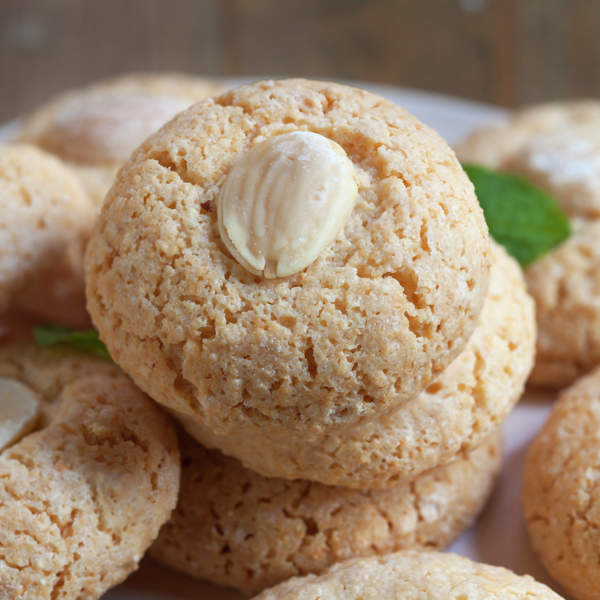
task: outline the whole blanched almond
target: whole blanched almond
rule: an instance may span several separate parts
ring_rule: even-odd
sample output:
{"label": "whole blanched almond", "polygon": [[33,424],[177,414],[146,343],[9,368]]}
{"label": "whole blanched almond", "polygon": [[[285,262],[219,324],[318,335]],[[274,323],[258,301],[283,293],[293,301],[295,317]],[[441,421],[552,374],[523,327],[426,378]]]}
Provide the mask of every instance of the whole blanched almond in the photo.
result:
{"label": "whole blanched almond", "polygon": [[40,407],[40,402],[36,393],[27,386],[16,380],[8,378],[0,378],[0,451],[14,443],[33,429],[39,415]]}
{"label": "whole blanched almond", "polygon": [[218,203],[218,222],[220,235],[231,254],[247,271],[269,278],[285,277],[301,271],[315,260],[344,227],[353,209],[358,193],[353,164],[344,151],[337,143],[321,135],[306,131],[297,131],[276,136],[259,143],[243,155],[233,166],[221,190]]}

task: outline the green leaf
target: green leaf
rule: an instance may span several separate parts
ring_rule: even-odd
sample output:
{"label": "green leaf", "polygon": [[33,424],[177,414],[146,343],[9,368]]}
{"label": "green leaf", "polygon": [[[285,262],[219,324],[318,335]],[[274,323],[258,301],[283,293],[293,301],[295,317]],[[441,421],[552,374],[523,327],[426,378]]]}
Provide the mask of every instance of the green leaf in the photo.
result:
{"label": "green leaf", "polygon": [[52,325],[50,326],[44,326],[34,327],[34,339],[38,346],[45,347],[64,344],[80,350],[86,351],[100,356],[104,358],[111,359],[110,355],[104,343],[100,340],[98,332],[94,330],[75,331],[65,327]]}
{"label": "green leaf", "polygon": [[493,171],[481,166],[466,163],[462,166],[474,185],[476,194],[484,213],[491,236],[500,244],[524,267],[569,237],[571,229],[568,219],[561,210],[553,197],[544,191],[534,186],[521,177]]}

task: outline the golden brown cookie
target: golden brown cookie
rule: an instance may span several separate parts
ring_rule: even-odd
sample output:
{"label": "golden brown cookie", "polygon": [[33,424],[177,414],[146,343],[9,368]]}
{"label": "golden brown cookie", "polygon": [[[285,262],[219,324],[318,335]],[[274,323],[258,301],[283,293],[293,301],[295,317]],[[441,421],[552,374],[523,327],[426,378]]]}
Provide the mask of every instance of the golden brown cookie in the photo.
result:
{"label": "golden brown cookie", "polygon": [[600,371],[596,370],[562,393],[549,418],[529,449],[524,470],[522,499],[525,519],[531,542],[548,572],[577,600],[595,600],[600,597],[600,453]]}
{"label": "golden brown cookie", "polygon": [[87,197],[73,174],[59,160],[32,146],[20,144],[0,145],[0,313],[17,303],[17,297],[60,260],[71,246],[78,243],[84,230],[89,230],[94,214]]}
{"label": "golden brown cookie", "polygon": [[523,175],[526,179],[553,194],[565,212],[571,217],[600,218],[600,101],[590,100],[553,103],[531,106],[513,113],[507,121],[484,127],[474,132],[458,146],[457,153],[462,162],[472,162]]}
{"label": "golden brown cookie", "polygon": [[180,437],[182,457],[182,480],[178,505],[169,521],[163,527],[151,551],[153,556],[164,563],[198,578],[237,588],[245,594],[252,594],[293,576],[309,573],[320,573],[332,564],[353,557],[381,554],[406,548],[443,548],[453,540],[474,518],[486,501],[501,463],[501,435],[497,432],[471,453],[462,453],[454,462],[420,475],[416,480],[385,491],[358,491],[300,480],[267,479],[246,469],[237,461],[205,449],[186,436]]}
{"label": "golden brown cookie", "polygon": [[68,91],[51,100],[35,111],[23,124],[22,139],[58,156],[69,164],[81,179],[87,192],[95,204],[99,208],[120,166],[141,142],[179,112],[195,102],[223,91],[223,86],[217,82],[199,77],[171,73],[157,74],[134,73],[95,83],[83,88]]}
{"label": "golden brown cookie", "polygon": [[[308,442],[329,430],[349,428],[363,419],[377,418],[413,398],[462,351],[476,324],[487,290],[490,259],[487,229],[471,185],[446,143],[398,106],[365,91],[331,83],[285,80],[260,82],[199,103],[178,116],[137,150],[110,191],[86,254],[87,307],[113,357],[152,398],[181,413],[216,435],[232,438],[248,427],[259,426],[265,439],[285,431]],[[327,160],[342,153],[351,164],[359,196],[344,227],[313,263],[293,275],[272,279],[252,274],[228,253],[219,233],[218,196],[235,161],[260,151],[259,144],[299,130],[335,147]],[[267,218],[289,219],[286,207],[277,207],[277,186],[290,184],[279,172],[261,188],[246,187],[248,194],[274,201]],[[304,160],[303,154],[286,160],[281,161],[292,168]],[[312,173],[300,170],[298,187],[308,182]],[[277,226],[264,235],[269,239],[281,232]],[[314,154],[307,152],[309,164],[314,164]],[[243,460],[247,452],[234,453]]]}
{"label": "golden brown cookie", "polygon": [[535,301],[538,330],[537,352],[536,361],[530,380],[534,385],[561,387],[571,383],[600,364],[600,220],[575,222],[573,235],[558,247],[528,267],[525,272],[528,289]]}
{"label": "golden brown cookie", "polygon": [[560,596],[528,575],[520,576],[506,569],[474,562],[457,555],[434,552],[405,551],[378,557],[348,560],[332,567],[320,576],[311,575],[287,581],[256,596],[255,600],[560,600]]}
{"label": "golden brown cookie", "polygon": [[6,347],[0,350],[0,387],[5,395],[16,384],[39,400],[40,409],[34,432],[0,452],[0,597],[30,600],[84,598],[95,599],[136,569],[139,561],[175,505],[179,479],[179,457],[176,436],[167,418],[112,363],[64,350],[42,349],[26,345]]}
{"label": "golden brown cookie", "polygon": [[393,487],[401,481],[412,480],[421,472],[452,460],[459,451],[475,447],[500,424],[520,397],[533,363],[535,340],[535,320],[532,300],[526,292],[521,270],[499,245],[492,244],[493,263],[488,296],[481,315],[480,323],[465,349],[434,383],[396,410],[375,418],[367,416],[351,429],[339,427],[309,435],[272,428],[265,434],[262,422],[240,424],[234,436],[214,433],[184,417],[180,418],[190,433],[210,447],[218,447],[239,458],[246,466],[267,476],[312,479],[328,484],[356,488],[376,489]]}

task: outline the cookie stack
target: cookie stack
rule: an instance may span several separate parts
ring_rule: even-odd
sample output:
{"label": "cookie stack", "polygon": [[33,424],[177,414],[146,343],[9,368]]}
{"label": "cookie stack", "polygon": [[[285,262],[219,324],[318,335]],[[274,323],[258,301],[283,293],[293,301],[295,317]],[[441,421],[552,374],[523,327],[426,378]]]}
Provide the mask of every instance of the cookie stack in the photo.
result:
{"label": "cookie stack", "polygon": [[500,462],[498,427],[520,395],[533,361],[534,312],[517,264],[489,240],[483,216],[469,182],[453,154],[441,138],[397,106],[364,91],[330,83],[286,80],[257,83],[193,105],[142,144],[121,170],[104,203],[86,252],[86,281],[89,312],[113,358],[147,395],[162,404],[182,423],[183,475],[178,507],[153,548],[153,555],[195,576],[254,592],[293,575],[322,571],[339,560],[417,546],[444,546],[468,524],[484,502]]}

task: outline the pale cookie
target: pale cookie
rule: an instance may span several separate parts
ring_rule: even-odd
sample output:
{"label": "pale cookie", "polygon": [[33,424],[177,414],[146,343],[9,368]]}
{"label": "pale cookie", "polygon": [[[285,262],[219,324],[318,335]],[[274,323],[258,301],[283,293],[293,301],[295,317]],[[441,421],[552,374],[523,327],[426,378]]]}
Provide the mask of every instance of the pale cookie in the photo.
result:
{"label": "pale cookie", "polygon": [[266,479],[243,467],[238,461],[225,457],[217,451],[206,450],[186,436],[180,439],[182,455],[182,479],[178,505],[150,551],[153,556],[164,563],[198,578],[237,588],[249,595],[294,576],[321,572],[334,563],[354,557],[381,554],[407,548],[443,548],[471,523],[487,499],[501,463],[501,436],[496,432],[478,448],[470,453],[463,453],[452,463],[420,475],[416,480],[385,491],[358,491],[300,480]]}
{"label": "pale cookie", "polygon": [[525,519],[532,545],[550,574],[577,600],[597,600],[600,596],[600,371],[596,370],[561,394],[548,420],[528,451],[523,476],[524,483],[522,499]]}
{"label": "pale cookie", "polygon": [[[88,309],[113,357],[150,396],[224,438],[239,438],[241,429],[260,426],[264,440],[276,432],[288,453],[284,430],[308,443],[328,430],[350,428],[362,419],[374,419],[412,399],[462,351],[477,322],[487,290],[490,259],[487,228],[470,183],[444,141],[401,108],[368,92],[332,83],[288,80],[260,82],[197,104],[175,118],[136,150],[108,195],[85,257]],[[223,186],[234,163],[258,149],[259,144],[296,131],[311,132],[322,142],[297,155],[301,144],[287,151],[283,144],[275,170],[257,154],[248,162],[270,173],[265,179],[246,173],[258,186],[244,188],[250,219],[230,239],[247,259],[263,234],[273,243],[283,228],[294,233],[291,220],[306,189],[307,204],[320,194],[323,214],[332,210],[337,189],[312,178],[321,157],[347,178],[344,161],[350,161],[358,195],[346,222],[335,212],[337,234],[308,266],[289,276],[273,279],[253,274],[227,251],[222,235],[233,223],[228,216],[220,223],[217,215],[229,200]],[[310,210],[318,231],[306,229],[304,219],[297,224],[302,239],[281,240],[275,251],[283,254],[286,244],[300,243],[304,260],[312,249],[305,236],[328,240],[327,222]],[[288,184],[284,173],[297,173],[287,207],[277,192]],[[294,171],[295,162],[305,160],[308,169]]]}
{"label": "pale cookie", "polygon": [[478,129],[459,145],[457,152],[461,161],[482,164],[501,170],[519,174],[553,195],[566,213],[572,217],[600,218],[600,102],[589,100],[537,105],[517,111],[505,122]]}
{"label": "pale cookie", "polygon": [[574,223],[574,232],[570,238],[551,252],[528,267],[525,272],[528,288],[536,303],[538,334],[536,362],[529,381],[535,385],[562,387],[571,383],[600,364],[600,220]]}
{"label": "pale cookie", "polygon": [[321,576],[310,575],[289,580],[256,596],[254,600],[496,600],[561,600],[560,596],[528,575],[520,576],[504,568],[473,562],[458,555],[434,552],[405,551],[378,557],[349,560],[333,566]]}
{"label": "pale cookie", "polygon": [[338,427],[308,435],[271,427],[266,435],[262,421],[240,423],[235,435],[218,435],[183,416],[182,421],[191,434],[210,447],[220,447],[227,453],[240,457],[245,466],[268,476],[310,479],[346,487],[375,489],[393,487],[401,481],[412,480],[421,472],[452,460],[459,451],[475,447],[500,424],[520,397],[533,363],[535,340],[535,320],[532,300],[526,293],[522,273],[516,262],[498,245],[492,244],[493,263],[488,296],[481,315],[480,323],[465,349],[434,383],[395,411],[376,418],[366,417],[351,429]]}
{"label": "pale cookie", "polygon": [[0,375],[2,383],[12,380],[18,382],[39,398],[40,412],[35,431],[0,453],[0,596],[24,600],[96,599],[132,572],[175,505],[179,480],[179,456],[176,436],[167,417],[112,364],[86,355],[60,350],[41,349],[30,346],[13,346],[0,349]]}
{"label": "pale cookie", "polygon": [[59,160],[32,146],[16,144],[0,146],[0,313],[17,303],[17,296],[28,286],[34,285],[36,278],[42,277],[55,263],[59,262],[69,247],[78,242],[84,230],[89,228],[94,217],[89,201],[74,175]]}
{"label": "pale cookie", "polygon": [[86,87],[69,91],[49,101],[29,116],[23,125],[22,139],[58,156],[69,164],[81,179],[89,195],[99,208],[120,166],[141,142],[179,112],[195,102],[224,91],[222,85],[217,82],[198,77],[170,73],[160,74],[130,74],[95,83]]}

